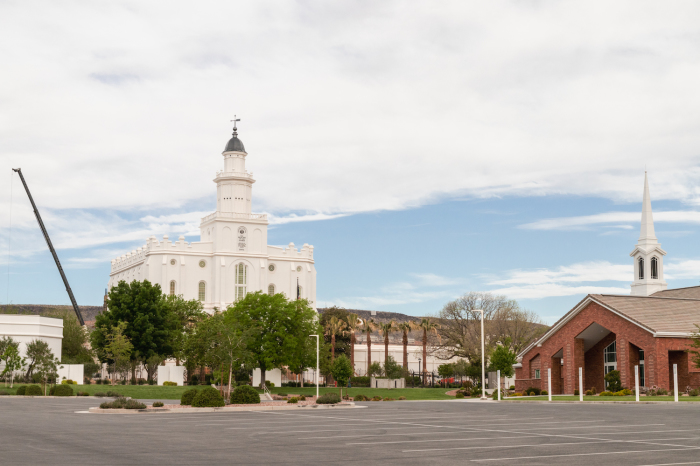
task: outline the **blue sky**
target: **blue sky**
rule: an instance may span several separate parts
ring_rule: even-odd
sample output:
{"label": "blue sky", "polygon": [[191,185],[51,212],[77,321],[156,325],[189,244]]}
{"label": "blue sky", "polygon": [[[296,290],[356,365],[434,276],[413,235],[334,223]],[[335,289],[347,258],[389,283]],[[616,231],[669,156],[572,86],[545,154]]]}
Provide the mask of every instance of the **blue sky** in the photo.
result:
{"label": "blue sky", "polygon": [[4,63],[0,93],[0,303],[65,303],[69,302],[12,167],[22,167],[81,304],[100,304],[111,259],[142,244],[150,234],[195,237],[199,219],[215,208],[213,179],[235,113],[255,178],[253,207],[271,217],[270,244],[309,243],[316,247],[319,303],[420,314],[436,313],[445,302],[470,290],[505,293],[552,323],[588,292],[628,292],[632,273],[629,255],[638,236],[644,169],[648,169],[658,237],[667,252],[666,274],[670,287],[698,284],[700,264],[694,241],[700,218],[700,111],[700,40],[695,19],[700,13],[698,2],[678,1],[673,6],[641,1],[566,3],[513,2],[413,4],[403,2],[323,1],[198,2],[147,3],[134,1],[57,3],[43,1],[0,4],[0,56]]}

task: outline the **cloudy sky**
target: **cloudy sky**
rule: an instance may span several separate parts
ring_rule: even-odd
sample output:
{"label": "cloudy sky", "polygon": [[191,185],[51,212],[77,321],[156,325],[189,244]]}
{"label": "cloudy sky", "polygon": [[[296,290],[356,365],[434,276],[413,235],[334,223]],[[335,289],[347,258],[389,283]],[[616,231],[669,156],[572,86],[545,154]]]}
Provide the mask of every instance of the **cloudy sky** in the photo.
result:
{"label": "cloudy sky", "polygon": [[319,303],[420,314],[436,312],[448,300],[470,290],[490,290],[509,295],[552,322],[589,292],[628,293],[632,275],[630,254],[638,235],[644,169],[648,170],[659,240],[668,253],[666,271],[670,287],[696,285],[700,279],[700,256],[695,239],[700,225],[700,31],[698,2],[398,2],[338,1],[176,2],[37,2],[0,2],[0,303],[68,303],[66,295],[13,168],[21,165],[81,304],[100,304],[112,258],[143,244],[147,235],[185,235],[190,242],[198,240],[198,219],[215,208],[214,172],[223,165],[220,154],[230,134],[230,118],[240,116],[240,135],[249,153],[247,168],[255,173],[254,210],[272,215],[271,244],[310,243],[316,247]]}

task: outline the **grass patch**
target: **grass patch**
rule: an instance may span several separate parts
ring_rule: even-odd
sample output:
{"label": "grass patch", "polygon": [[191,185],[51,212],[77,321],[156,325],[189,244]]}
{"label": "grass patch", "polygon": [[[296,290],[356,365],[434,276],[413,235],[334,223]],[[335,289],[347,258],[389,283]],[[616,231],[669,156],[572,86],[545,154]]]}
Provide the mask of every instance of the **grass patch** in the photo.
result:
{"label": "grass patch", "polygon": [[[583,396],[584,401],[634,401],[636,400],[635,396]],[[674,401],[674,396],[641,396],[639,401]],[[548,401],[548,396],[533,396],[532,397],[510,398],[514,400],[537,401]],[[579,401],[579,396],[552,396],[553,401]],[[700,397],[684,397],[679,395],[679,402],[700,402]]]}
{"label": "grass patch", "polygon": [[[343,395],[347,394],[352,397],[357,394],[361,394],[371,398],[376,396],[397,398],[403,396],[408,400],[445,400],[456,399],[452,396],[445,395],[447,389],[443,388],[422,388],[388,389],[366,388],[360,387],[358,388],[343,389]],[[275,394],[284,393],[309,396],[315,396],[316,392],[315,386],[301,388],[287,387],[273,388],[270,392]],[[339,393],[339,388],[329,388],[319,387],[319,395],[327,393]]]}
{"label": "grass patch", "polygon": [[[184,386],[180,386],[132,385],[96,385],[77,385],[73,386],[78,390],[85,392],[91,397],[94,393],[112,391],[117,392],[123,396],[138,399],[157,399],[180,400],[182,393],[188,389],[193,388],[201,389],[207,386],[196,386],[192,387]],[[23,384],[15,384],[14,389],[5,388],[0,385],[0,390],[4,390],[15,396],[17,388]]]}

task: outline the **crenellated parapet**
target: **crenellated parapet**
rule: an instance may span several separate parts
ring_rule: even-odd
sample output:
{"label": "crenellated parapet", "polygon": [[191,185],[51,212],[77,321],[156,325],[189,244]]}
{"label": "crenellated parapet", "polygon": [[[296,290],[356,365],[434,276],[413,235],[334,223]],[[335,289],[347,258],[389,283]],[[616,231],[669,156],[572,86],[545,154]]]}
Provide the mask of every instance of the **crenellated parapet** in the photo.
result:
{"label": "crenellated parapet", "polygon": [[286,247],[268,246],[268,253],[271,259],[273,258],[278,259],[284,259],[293,260],[300,259],[313,261],[313,256],[314,246],[305,243],[301,249],[297,249],[293,242],[290,242]]}

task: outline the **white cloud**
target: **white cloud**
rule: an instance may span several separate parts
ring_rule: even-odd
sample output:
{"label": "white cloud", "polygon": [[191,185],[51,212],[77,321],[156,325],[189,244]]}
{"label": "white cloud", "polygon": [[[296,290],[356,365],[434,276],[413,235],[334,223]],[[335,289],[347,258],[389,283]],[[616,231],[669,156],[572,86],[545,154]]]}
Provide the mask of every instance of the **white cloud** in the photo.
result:
{"label": "white cloud", "polygon": [[[617,224],[624,222],[634,223],[637,227],[641,218],[641,207],[639,212],[609,212],[585,216],[552,218],[539,220],[535,222],[525,224],[518,226],[523,229],[540,230],[571,230],[590,229],[594,226],[612,223]],[[655,223],[681,223],[700,224],[700,211],[654,211],[653,216]],[[634,229],[633,225],[617,225],[607,226],[611,228]]]}
{"label": "white cloud", "polygon": [[694,259],[684,259],[676,261],[664,263],[664,279],[691,279],[700,280],[700,260]]}
{"label": "white cloud", "polygon": [[506,272],[504,277],[483,276],[486,285],[494,288],[490,290],[494,293],[503,294],[514,299],[536,299],[548,297],[567,296],[592,293],[629,294],[629,287],[624,287],[596,284],[591,284],[598,282],[632,282],[632,265],[613,264],[606,261],[592,261],[557,267],[552,269],[514,270]]}

